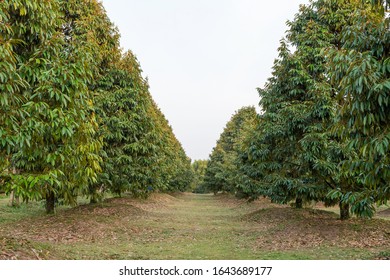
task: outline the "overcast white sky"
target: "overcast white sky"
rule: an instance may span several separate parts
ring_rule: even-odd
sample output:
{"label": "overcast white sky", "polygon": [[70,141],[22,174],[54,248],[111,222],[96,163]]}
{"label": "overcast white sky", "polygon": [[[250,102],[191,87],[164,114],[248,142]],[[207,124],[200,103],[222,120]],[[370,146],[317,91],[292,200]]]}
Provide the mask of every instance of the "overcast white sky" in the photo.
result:
{"label": "overcast white sky", "polygon": [[119,29],[121,36],[121,45],[125,50],[130,49],[136,54],[145,75],[149,80],[151,94],[172,126],[176,136],[183,146],[188,156],[194,159],[207,159],[227,122],[235,111],[243,106],[254,105],[258,107],[259,98],[256,88],[262,87],[270,75],[273,62],[277,55],[277,49],[287,27],[285,23],[287,19],[292,19],[299,8],[299,4],[307,4],[309,0],[278,0],[271,1],[249,0],[103,0],[103,4],[110,18]]}

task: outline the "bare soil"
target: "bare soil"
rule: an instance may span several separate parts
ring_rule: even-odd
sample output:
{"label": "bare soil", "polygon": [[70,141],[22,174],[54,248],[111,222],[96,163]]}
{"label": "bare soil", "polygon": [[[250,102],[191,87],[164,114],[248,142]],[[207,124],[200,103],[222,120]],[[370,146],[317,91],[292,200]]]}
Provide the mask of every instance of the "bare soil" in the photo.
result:
{"label": "bare soil", "polygon": [[[184,193],[175,195],[161,194],[154,194],[147,200],[143,200],[126,197],[122,198],[112,198],[94,205],[85,205],[61,211],[54,215],[48,216],[44,214],[0,224],[0,259],[256,259],[260,258],[283,259],[388,259],[390,255],[390,221],[382,219],[351,219],[347,221],[339,221],[336,213],[312,208],[298,209],[272,204],[266,199],[260,199],[250,204],[227,195],[205,195]],[[389,209],[381,212],[378,216],[389,215]]]}

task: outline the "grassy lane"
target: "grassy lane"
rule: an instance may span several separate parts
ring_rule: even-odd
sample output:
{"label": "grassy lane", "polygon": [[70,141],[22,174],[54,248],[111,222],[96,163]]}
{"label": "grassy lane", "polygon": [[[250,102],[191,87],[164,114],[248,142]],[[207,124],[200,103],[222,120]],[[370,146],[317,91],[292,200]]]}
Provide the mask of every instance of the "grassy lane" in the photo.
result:
{"label": "grassy lane", "polygon": [[148,220],[148,226],[159,229],[158,240],[141,238],[135,247],[135,252],[142,254],[146,257],[154,256],[160,259],[230,259],[242,258],[247,259],[254,258],[256,254],[246,246],[247,238],[242,240],[240,237],[246,230],[248,224],[239,219],[241,213],[245,212],[245,207],[228,207],[217,201],[215,197],[211,195],[202,195],[186,194],[181,196],[171,204],[171,207],[162,210],[158,219]]}
{"label": "grassy lane", "polygon": [[265,200],[260,200],[250,204],[224,195],[215,196],[211,195],[183,194],[172,196],[164,194],[156,194],[147,200],[138,200],[130,198],[111,198],[100,204],[80,206],[72,209],[60,209],[56,215],[46,216],[39,204],[30,204],[19,209],[13,209],[0,204],[0,259],[235,259],[373,259],[390,257],[390,221],[381,219],[365,220],[354,219],[344,222],[339,221],[335,213],[312,208],[299,210],[292,209],[287,206],[277,206]]}

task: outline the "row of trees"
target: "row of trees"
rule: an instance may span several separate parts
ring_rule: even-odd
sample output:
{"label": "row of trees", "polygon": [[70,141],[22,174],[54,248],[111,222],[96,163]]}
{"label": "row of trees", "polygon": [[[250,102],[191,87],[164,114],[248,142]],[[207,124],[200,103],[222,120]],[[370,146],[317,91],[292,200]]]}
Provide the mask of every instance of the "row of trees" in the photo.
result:
{"label": "row of trees", "polygon": [[[380,1],[340,0],[316,0],[306,6],[302,6],[293,21],[288,22],[289,29],[278,50],[279,56],[274,63],[272,76],[263,89],[259,89],[261,113],[258,117],[247,116],[248,123],[238,136],[231,133],[231,127],[242,114],[244,109],[237,112],[225,129],[211,155],[206,172],[205,183],[211,191],[223,190],[233,192],[251,199],[266,196],[276,203],[292,203],[298,208],[311,201],[323,201],[327,206],[339,204],[341,220],[349,218],[350,212],[363,217],[373,217],[375,203],[382,204],[390,198],[390,60],[389,56],[390,46],[389,20],[387,13],[389,5]],[[232,142],[227,135],[234,135]],[[224,143],[236,143],[232,147]]]}
{"label": "row of trees", "polygon": [[207,166],[208,161],[206,160],[196,160],[192,162],[193,178],[193,179],[190,186],[190,190],[195,193],[204,193],[208,191],[204,188],[204,179],[205,173]]}
{"label": "row of trees", "polygon": [[254,128],[254,124],[256,121],[257,115],[254,107],[243,107],[235,113],[227,124],[210,156],[205,173],[203,181],[203,188],[206,190],[211,191],[215,194],[220,191],[227,192],[237,192],[239,196],[238,182],[237,177],[239,176],[238,161],[239,156],[243,150],[242,144],[245,140],[245,136]]}
{"label": "row of trees", "polygon": [[79,194],[90,197],[92,202],[97,201],[106,190],[115,193],[129,192],[142,197],[155,190],[167,191],[184,190],[192,179],[191,163],[172,131],[166,119],[153,100],[149,92],[147,80],[142,77],[138,61],[130,51],[123,53],[119,46],[119,33],[107,16],[101,4],[96,0],[40,0],[3,0],[0,5],[0,188],[26,201],[45,199],[47,213],[53,212],[56,201],[74,205]]}

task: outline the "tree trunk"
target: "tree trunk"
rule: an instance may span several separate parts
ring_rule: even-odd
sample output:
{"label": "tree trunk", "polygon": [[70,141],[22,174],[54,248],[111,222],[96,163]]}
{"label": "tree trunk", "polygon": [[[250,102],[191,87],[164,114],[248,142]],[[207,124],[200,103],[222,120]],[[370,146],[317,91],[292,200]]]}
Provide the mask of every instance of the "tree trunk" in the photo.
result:
{"label": "tree trunk", "polygon": [[55,195],[53,191],[49,191],[49,192],[46,196],[46,213],[49,214],[54,214],[55,202]]}
{"label": "tree trunk", "polygon": [[295,204],[295,208],[299,209],[303,208],[303,202],[302,198],[296,198]]}
{"label": "tree trunk", "polygon": [[340,202],[339,204],[340,210],[340,219],[342,220],[346,220],[350,218],[349,208],[349,204],[348,203],[344,203]]}
{"label": "tree trunk", "polygon": [[[20,206],[19,201],[19,196],[15,195],[15,192],[12,190],[10,195],[10,199],[9,204],[11,207],[18,207]],[[14,166],[12,169],[12,174],[18,174],[18,172],[16,168]]]}
{"label": "tree trunk", "polygon": [[19,202],[20,204],[19,200],[19,196],[16,196],[14,191],[11,191],[10,197],[9,206],[14,207],[18,207],[20,206]]}

